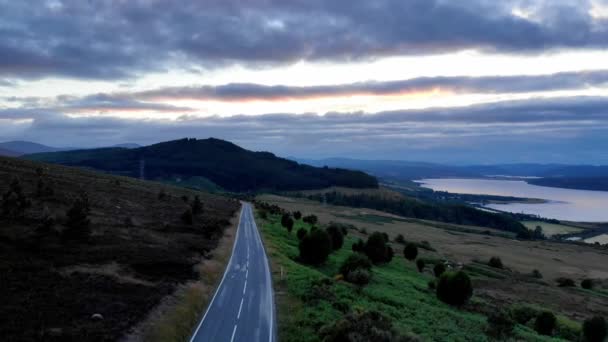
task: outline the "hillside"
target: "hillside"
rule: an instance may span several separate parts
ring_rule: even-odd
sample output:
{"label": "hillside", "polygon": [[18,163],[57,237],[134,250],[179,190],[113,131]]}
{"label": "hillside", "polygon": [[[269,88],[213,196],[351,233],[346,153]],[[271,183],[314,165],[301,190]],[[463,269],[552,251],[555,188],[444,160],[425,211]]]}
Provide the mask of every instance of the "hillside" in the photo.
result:
{"label": "hillside", "polygon": [[591,177],[548,177],[530,180],[527,181],[528,183],[541,186],[564,188],[585,190],[604,191],[608,191],[608,176],[593,176]]}
{"label": "hillside", "polygon": [[[84,170],[17,159],[0,157],[0,275],[0,301],[2,308],[0,315],[0,336],[6,341],[116,341],[145,317],[163,298],[174,293],[185,282],[200,279],[195,267],[203,258],[211,258],[220,237],[239,207],[236,200],[156,183],[95,173]],[[193,204],[196,195],[202,203],[202,210],[193,216],[191,224],[181,217]]]}
{"label": "hillside", "polygon": [[9,150],[14,152],[19,155],[38,153],[54,152],[62,150],[62,149],[57,148],[44,145],[27,141],[11,141],[5,142],[0,143],[0,148]]}
{"label": "hillside", "polygon": [[[274,270],[275,292],[277,296],[278,332],[280,340],[304,342],[322,341],[333,333],[348,332],[367,333],[376,320],[362,319],[361,313],[379,312],[384,319],[374,327],[386,334],[393,331],[404,337],[395,341],[581,341],[582,322],[589,317],[608,314],[608,284],[604,279],[608,267],[605,248],[548,241],[518,241],[493,230],[410,219],[367,208],[355,208],[323,204],[300,198],[263,195],[256,198],[258,205],[257,221],[263,235]],[[351,278],[342,270],[345,261],[360,250],[353,248],[360,240],[369,241],[376,231],[386,236],[384,240],[394,253],[388,262],[375,264],[365,273],[367,277]],[[439,281],[435,274],[437,264],[446,265],[448,270],[462,270],[471,278],[473,289],[472,298],[462,306],[452,306],[440,301],[436,288]],[[301,237],[333,226],[344,228],[343,244],[331,252],[325,261],[318,265],[306,264],[301,257]],[[535,332],[535,317],[545,310],[557,315],[556,326],[548,337]],[[492,316],[499,312],[508,313],[515,321],[510,332],[498,337],[493,334]],[[417,260],[408,260],[403,256],[407,241],[417,245]],[[282,213],[292,213],[295,222],[291,232],[282,225]],[[313,214],[319,219],[314,226],[294,216],[297,211],[303,217]],[[580,286],[582,279],[593,278],[593,289],[585,289]],[[556,281],[561,278],[572,279],[575,286],[563,287]],[[500,258],[502,267],[491,266],[489,259]],[[362,338],[367,342],[382,339]]]}
{"label": "hillside", "polygon": [[199,177],[203,177],[229,191],[282,190],[297,190],[323,188],[331,186],[341,186],[359,188],[377,187],[377,180],[363,172],[328,168],[317,168],[281,158],[267,152],[252,152],[226,141],[211,138],[202,140],[190,139],[176,140],[134,149],[109,148],[29,155],[28,159],[75,166],[92,168],[126,176],[140,177],[140,160],[145,162],[145,179],[169,181]]}
{"label": "hillside", "polygon": [[0,156],[14,157],[19,155],[19,153],[7,149],[1,148],[0,149]]}

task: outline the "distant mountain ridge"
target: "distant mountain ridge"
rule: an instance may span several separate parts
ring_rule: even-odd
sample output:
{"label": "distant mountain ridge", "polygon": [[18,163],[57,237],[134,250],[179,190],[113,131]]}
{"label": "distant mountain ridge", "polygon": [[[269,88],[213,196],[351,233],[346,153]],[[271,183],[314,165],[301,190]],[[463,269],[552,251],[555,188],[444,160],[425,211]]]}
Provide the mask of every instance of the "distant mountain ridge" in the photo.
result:
{"label": "distant mountain ridge", "polygon": [[181,139],[133,149],[117,148],[107,148],[36,154],[25,156],[29,159],[73,166],[80,166],[133,177],[139,177],[142,168],[146,179],[173,180],[180,178],[204,177],[225,189],[232,191],[279,190],[301,190],[322,188],[332,186],[341,186],[357,188],[378,187],[377,179],[363,172],[336,168],[319,168],[280,158],[269,152],[255,152],[244,149],[232,143],[218,139],[210,138],[208,139]]}
{"label": "distant mountain ridge", "polygon": [[[83,148],[69,147],[53,147],[37,143],[28,141],[10,141],[6,142],[0,142],[0,155],[7,156],[17,156],[29,154],[42,153],[76,150]],[[125,143],[111,146],[114,147],[129,148],[129,149],[142,147],[140,145],[132,143]]]}

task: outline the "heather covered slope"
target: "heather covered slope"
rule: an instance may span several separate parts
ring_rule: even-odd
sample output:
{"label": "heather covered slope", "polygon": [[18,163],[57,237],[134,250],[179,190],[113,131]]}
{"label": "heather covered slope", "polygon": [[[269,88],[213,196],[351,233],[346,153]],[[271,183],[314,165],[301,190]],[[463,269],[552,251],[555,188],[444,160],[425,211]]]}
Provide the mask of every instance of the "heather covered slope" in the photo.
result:
{"label": "heather covered slope", "polygon": [[[2,306],[0,317],[0,336],[6,341],[115,341],[145,317],[148,312],[182,283],[199,278],[194,268],[201,260],[211,256],[219,238],[240,205],[236,200],[150,182],[95,173],[78,169],[10,158],[0,157],[0,275],[0,302]],[[193,208],[195,195],[202,204],[192,217],[192,224],[182,215]],[[88,203],[83,219],[71,211],[79,201]]]}
{"label": "heather covered slope", "polygon": [[187,179],[195,177],[203,177],[229,191],[284,190],[297,190],[322,188],[334,185],[357,188],[377,187],[377,179],[362,172],[339,169],[313,167],[278,157],[271,153],[249,151],[227,141],[212,138],[203,140],[185,139],[166,142],[135,149],[109,148],[29,155],[28,159],[75,166],[87,167],[123,175],[136,177],[140,175],[140,161],[145,161],[145,179],[164,180]]}

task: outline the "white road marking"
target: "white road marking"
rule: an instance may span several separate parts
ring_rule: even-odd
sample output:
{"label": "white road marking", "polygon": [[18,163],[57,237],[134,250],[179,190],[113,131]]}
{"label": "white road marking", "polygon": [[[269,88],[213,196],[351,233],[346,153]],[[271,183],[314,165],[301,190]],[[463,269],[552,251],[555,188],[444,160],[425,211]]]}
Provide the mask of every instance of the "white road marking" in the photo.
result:
{"label": "white road marking", "polygon": [[239,312],[238,310],[237,320],[241,318],[240,317],[243,305],[244,299],[244,298],[243,296],[240,303]]}
{"label": "white road marking", "polygon": [[243,290],[243,293],[244,295],[247,287],[247,280],[246,278]]}
{"label": "white road marking", "polygon": [[236,323],[233,329],[232,336],[230,341],[233,342],[235,337],[235,333],[237,328],[237,324]]}

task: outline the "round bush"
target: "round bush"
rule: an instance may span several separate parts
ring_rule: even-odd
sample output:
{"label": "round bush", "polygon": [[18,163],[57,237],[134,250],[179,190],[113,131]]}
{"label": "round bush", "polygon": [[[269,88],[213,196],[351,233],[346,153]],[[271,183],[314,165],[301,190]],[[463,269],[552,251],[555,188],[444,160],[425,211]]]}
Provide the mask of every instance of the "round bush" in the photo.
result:
{"label": "round bush", "polygon": [[403,253],[405,258],[411,261],[415,260],[418,254],[418,249],[416,245],[412,243],[408,243],[404,248]]}
{"label": "round bush", "polygon": [[342,230],[339,226],[334,225],[330,225],[326,230],[329,235],[330,235],[332,242],[332,246],[333,250],[338,250],[342,248],[344,240],[344,236]]}
{"label": "round bush", "polygon": [[534,327],[537,332],[542,335],[546,335],[551,336],[556,326],[556,318],[554,314],[548,311],[544,311],[538,315],[535,321]]}
{"label": "round bush", "polygon": [[486,332],[489,336],[497,339],[501,339],[507,337],[512,334],[513,330],[515,326],[515,322],[508,311],[498,310],[494,311],[488,315]]}
{"label": "round bush", "polygon": [[299,244],[300,260],[311,265],[319,265],[325,262],[332,250],[332,242],[330,237],[325,230],[318,229],[313,231],[312,231],[301,240]]}
{"label": "round bush", "polygon": [[583,324],[583,334],[586,341],[591,342],[602,342],[606,338],[608,331],[607,323],[604,318],[599,316],[595,316],[595,317],[585,320]]}
{"label": "round bush", "polygon": [[423,272],[423,271],[425,267],[425,262],[421,259],[419,259],[416,261],[416,265],[419,272]]}
{"label": "round bush", "polygon": [[444,264],[440,262],[434,265],[433,271],[436,277],[440,277],[446,270],[446,268]]}
{"label": "round bush", "polygon": [[299,228],[296,233],[298,240],[302,240],[307,234],[308,233],[306,229],[304,228]]}
{"label": "round bush", "polygon": [[353,253],[346,259],[344,261],[340,267],[340,273],[346,277],[349,273],[357,269],[371,270],[372,264],[368,257],[360,253]]}
{"label": "round bush", "polygon": [[472,283],[468,275],[462,271],[456,272],[444,272],[439,279],[436,293],[438,298],[445,303],[456,306],[462,306],[471,298],[473,291]]}
{"label": "round bush", "polygon": [[362,239],[358,239],[358,241],[357,242],[353,244],[351,248],[353,252],[364,253],[365,247],[365,243]]}
{"label": "round bush", "polygon": [[493,257],[489,260],[488,264],[490,267],[502,269],[504,266],[500,258],[498,257]]}
{"label": "round bush", "polygon": [[383,263],[387,261],[388,251],[385,237],[382,233],[374,232],[369,237],[365,245],[365,253],[374,264]]}
{"label": "round bush", "polygon": [[556,283],[557,282],[559,287],[575,287],[576,285],[575,281],[569,278],[563,277],[559,277],[561,278],[556,279]]}
{"label": "round bush", "polygon": [[359,268],[352,271],[347,274],[345,279],[349,282],[356,285],[361,286],[367,285],[370,282],[371,278],[371,273],[367,270]]}
{"label": "round bush", "polygon": [[584,279],[581,283],[581,287],[585,289],[592,289],[593,287],[593,281],[590,279]]}

